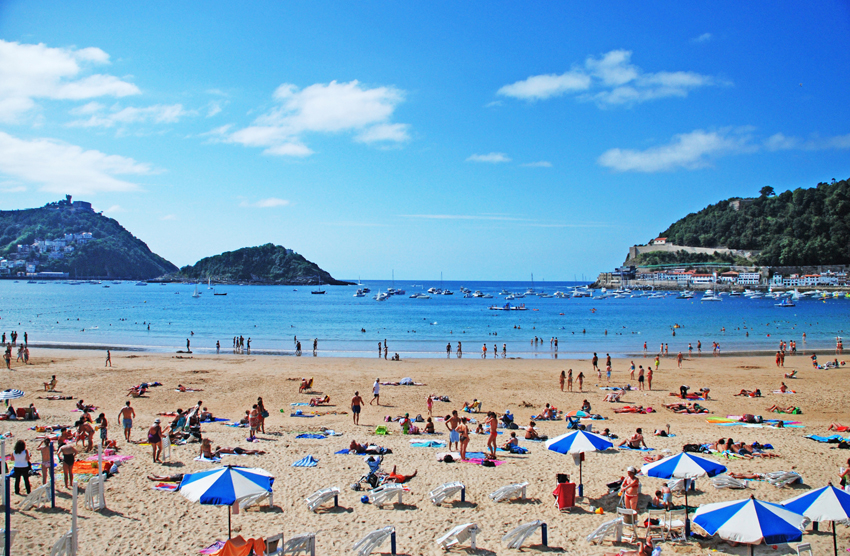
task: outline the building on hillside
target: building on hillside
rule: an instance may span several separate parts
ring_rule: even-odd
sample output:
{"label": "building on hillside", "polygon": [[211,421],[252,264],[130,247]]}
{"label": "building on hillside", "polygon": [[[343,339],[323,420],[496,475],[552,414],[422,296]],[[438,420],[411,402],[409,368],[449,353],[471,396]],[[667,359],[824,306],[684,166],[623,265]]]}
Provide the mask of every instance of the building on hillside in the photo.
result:
{"label": "building on hillside", "polygon": [[728,272],[721,273],[719,277],[719,281],[723,283],[737,283],[738,277],[739,277],[739,273],[735,271],[726,271]]}
{"label": "building on hillside", "polygon": [[736,283],[739,285],[759,285],[761,282],[761,277],[760,273],[756,272],[739,272]]}
{"label": "building on hillside", "polygon": [[665,237],[659,237],[654,239],[649,242],[650,245],[666,245],[667,243],[667,238]]}

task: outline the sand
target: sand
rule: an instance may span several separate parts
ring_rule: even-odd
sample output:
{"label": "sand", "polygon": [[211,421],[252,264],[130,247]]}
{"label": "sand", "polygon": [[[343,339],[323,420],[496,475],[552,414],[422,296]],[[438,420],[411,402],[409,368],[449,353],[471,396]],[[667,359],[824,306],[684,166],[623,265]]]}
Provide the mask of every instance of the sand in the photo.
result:
{"label": "sand", "polygon": [[[201,356],[181,360],[167,354],[112,352],[113,368],[103,369],[105,353],[38,349],[32,355],[31,365],[6,372],[4,384],[27,392],[15,407],[35,403],[43,418],[39,422],[6,421],[0,428],[15,435],[6,445],[8,454],[15,439],[25,439],[31,451],[36,446],[34,424],[70,424],[81,415],[72,411],[75,401],[38,401],[43,383],[56,373],[60,392],[99,406],[110,420],[110,437],[119,439],[120,453],[133,456],[106,485],[107,511],[93,512],[80,508],[80,554],[192,554],[227,535],[227,509],[190,503],[179,494],[152,490],[147,475],[197,472],[214,466],[193,460],[200,445],[174,446],[170,464],[153,464],[149,448],[125,443],[116,419],[128,388],[143,381],[164,383],[132,403],[137,413],[132,437],[143,438],[157,413],[188,407],[200,400],[217,416],[238,419],[261,395],[271,413],[258,443],[246,443],[246,430],[205,423],[203,431],[216,445],[266,449],[263,456],[224,456],[224,463],[261,467],[275,475],[274,509],[264,505],[233,517],[234,533],[248,537],[316,531],[318,554],[350,554],[351,545],[369,531],[390,524],[397,526],[399,554],[439,554],[434,539],[456,524],[477,522],[479,554],[513,554],[499,544],[503,533],[521,523],[540,518],[548,524],[550,549],[575,554],[614,552],[631,545],[590,545],[584,538],[601,523],[612,518],[618,497],[606,496],[605,484],[621,477],[628,466],[642,466],[645,453],[628,451],[587,455],[583,476],[586,497],[571,514],[560,514],[552,504],[556,473],[567,472],[577,481],[579,472],[571,457],[548,452],[542,443],[522,441],[530,455],[499,455],[505,463],[493,469],[463,462],[439,463],[434,454],[445,449],[413,448],[394,422],[389,424],[392,436],[374,436],[385,415],[426,414],[427,394],[448,395],[452,403],[434,402],[434,415],[444,415],[477,397],[485,410],[512,411],[523,426],[547,402],[567,411],[578,409],[585,398],[609,421],[594,423],[594,428],[608,427],[622,439],[642,426],[653,454],[680,451],[683,444],[713,441],[731,435],[737,441],[771,443],[781,458],[729,461],[731,472],[795,470],[803,475],[807,488],[817,488],[836,478],[850,452],[803,438],[805,434],[825,434],[830,421],[849,421],[847,390],[835,386],[847,383],[849,369],[816,371],[805,354],[787,358],[785,370],[776,368],[773,357],[704,357],[685,361],[679,370],[673,357],[663,358],[651,392],[628,392],[624,401],[658,409],[650,415],[617,415],[612,411],[618,404],[605,403],[589,360],[482,360],[478,357],[402,361],[237,355]],[[763,414],[771,403],[801,406],[804,429],[722,427],[707,423],[705,416],[673,414],[662,407],[681,384],[710,387],[712,400],[703,403],[716,415]],[[349,488],[367,469],[362,456],[334,455],[353,440],[378,443],[393,450],[382,467],[409,474],[418,469],[401,506],[382,509],[360,503],[361,493]],[[19,530],[13,554],[47,554],[54,541],[70,527],[70,497],[59,481],[56,510],[13,511],[12,527]],[[743,498],[750,493],[774,503],[804,492],[797,488],[780,489],[756,480],[749,491],[716,490],[703,478],[690,505]],[[410,377],[428,386],[382,386],[380,407],[366,405],[359,428],[353,425],[348,402],[356,389],[368,402],[375,377],[390,381]],[[331,405],[322,409],[349,413],[307,418],[290,418],[290,402],[305,402],[318,393],[331,395]],[[436,508],[428,498],[428,491],[442,483],[458,480],[467,486],[466,504],[455,501]],[[744,555],[746,549],[713,540],[664,547],[665,554],[719,552]],[[303,499],[319,488],[339,486],[341,508],[325,507],[315,514],[308,511]],[[500,486],[527,480],[529,501],[496,504],[487,497]],[[568,367],[586,374],[585,393],[559,391],[557,376]],[[329,427],[344,434],[323,440],[295,439],[297,432]],[[804,536],[821,555],[831,549],[831,535],[825,532]],[[612,384],[628,383],[628,360],[614,360]],[[554,436],[566,433],[564,421],[538,422],[539,433]],[[785,380],[797,395],[772,395],[792,368],[799,369],[799,379]],[[643,477],[642,509],[663,481]],[[309,453],[320,461],[316,468],[292,468],[291,464]],[[313,393],[299,395],[297,377],[315,377]],[[765,398],[753,399],[732,396],[742,388],[763,390]],[[472,435],[469,450],[483,451],[487,437]],[[651,432],[669,424],[676,438],[653,437]],[[177,383],[204,390],[196,393],[176,393]],[[848,544],[847,528],[839,526],[839,548]],[[604,507],[606,515],[590,514],[590,505]],[[646,368],[652,359],[635,359]],[[12,493],[13,509],[22,500]],[[762,545],[758,553],[777,552]],[[448,434],[423,438],[447,440]]]}

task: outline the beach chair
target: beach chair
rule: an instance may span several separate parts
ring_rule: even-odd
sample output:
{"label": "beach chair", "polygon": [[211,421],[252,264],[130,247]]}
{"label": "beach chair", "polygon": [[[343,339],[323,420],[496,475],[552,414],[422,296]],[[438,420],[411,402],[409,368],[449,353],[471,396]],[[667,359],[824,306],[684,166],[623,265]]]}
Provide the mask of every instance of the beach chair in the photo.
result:
{"label": "beach chair", "polygon": [[[646,528],[646,538],[651,539],[658,539],[662,541],[666,540],[667,534],[666,530],[667,524],[667,511],[663,509],[649,509],[648,512]],[[659,534],[654,534],[656,532]]]}
{"label": "beach chair", "polygon": [[[372,490],[369,496],[371,502],[374,506],[381,507],[386,503],[401,504],[404,490],[402,484],[392,483],[387,483]],[[391,502],[392,499],[397,496],[397,502]]]}
{"label": "beach chair", "polygon": [[620,531],[622,527],[622,518],[617,518],[603,523],[599,527],[586,537],[586,541],[592,544],[601,544],[609,535],[615,538],[621,535]]}
{"label": "beach chair", "polygon": [[[618,507],[617,510],[618,515],[622,520],[622,526],[620,529],[617,541],[633,542],[638,538],[637,525],[637,512],[633,509]],[[624,533],[626,535],[625,539],[623,537]]]}
{"label": "beach chair", "polygon": [[679,478],[677,479],[670,479],[668,482],[668,486],[672,492],[679,492],[684,493],[686,489],[692,491],[694,490],[694,486],[695,482],[694,479]]}
{"label": "beach chair", "polygon": [[778,488],[782,488],[795,483],[802,483],[802,477],[799,473],[792,471],[778,471],[765,474],[765,478],[769,483]]}
{"label": "beach chair", "polygon": [[315,540],[316,534],[311,532],[306,533],[302,533],[291,538],[283,544],[282,552],[280,552],[281,556],[291,555],[296,556],[303,553],[304,555],[315,556]]}
{"label": "beach chair", "polygon": [[93,477],[87,484],[85,496],[84,507],[93,511],[97,511],[106,508],[106,505],[104,495],[104,475],[100,474]]}
{"label": "beach chair", "polygon": [[360,556],[367,556],[384,543],[389,538],[391,542],[391,554],[396,555],[396,534],[394,526],[388,526],[381,529],[376,530],[369,533],[359,541],[353,545],[353,550]]}
{"label": "beach chair", "polygon": [[513,529],[503,536],[502,541],[508,548],[514,548],[519,549],[526,540],[539,528],[541,529],[542,540],[541,543],[544,546],[548,546],[548,532],[546,523],[540,520],[535,520],[531,522],[523,524]]}
{"label": "beach chair", "polygon": [[434,505],[441,505],[444,500],[460,492],[461,498],[461,502],[465,502],[465,487],[463,483],[459,482],[449,482],[441,485],[429,492],[429,497]]}
{"label": "beach chair", "polygon": [[803,556],[805,553],[809,556],[813,556],[813,552],[810,543],[801,543],[796,546],[796,552],[798,556]]}
{"label": "beach chair", "polygon": [[386,426],[387,425],[378,425],[375,430],[375,434],[378,435],[386,435],[388,434],[388,430]]}
{"label": "beach chair", "polygon": [[[10,547],[11,547],[17,534],[19,531],[14,529],[10,529]],[[0,556],[5,556],[5,542],[0,542],[0,552]],[[5,529],[0,529],[0,541],[2,541],[5,537]]]}
{"label": "beach chair", "polygon": [[20,511],[24,511],[36,507],[41,507],[50,505],[50,480],[46,483],[38,487],[29,494],[26,497],[22,502],[19,508]]}
{"label": "beach chair", "polygon": [[670,510],[667,515],[666,527],[667,539],[675,541],[686,541],[685,527],[687,516],[685,509],[677,509],[675,510]]}
{"label": "beach chair", "polygon": [[259,505],[262,501],[268,500],[269,507],[274,507],[273,498],[273,492],[269,491],[249,496],[243,498],[238,501],[240,509],[243,510],[255,505]]}
{"label": "beach chair", "polygon": [[718,476],[711,478],[712,485],[718,489],[722,489],[726,488],[733,489],[744,489],[748,488],[747,482],[743,480],[737,479],[725,475],[723,476]]}
{"label": "beach chair", "polygon": [[283,533],[279,533],[275,535],[264,538],[265,550],[262,556],[281,556],[283,552]]}
{"label": "beach chair", "polygon": [[479,530],[478,525],[471,523],[467,523],[455,527],[439,538],[435,542],[442,548],[447,550],[453,546],[463,543],[469,540],[471,549],[476,551],[476,537]]}
{"label": "beach chair", "polygon": [[318,507],[332,499],[334,502],[334,507],[338,507],[338,498],[340,491],[340,489],[336,487],[332,487],[319,490],[308,496],[305,500],[310,511],[315,512]]}
{"label": "beach chair", "polygon": [[470,405],[470,411],[473,412],[478,413],[482,411],[482,403],[479,399]]}
{"label": "beach chair", "polygon": [[162,434],[162,448],[160,457],[163,462],[171,459],[171,443],[169,434]]}
{"label": "beach chair", "polygon": [[526,489],[529,483],[525,482],[523,483],[517,483],[504,486],[489,495],[490,498],[495,502],[499,502],[516,498],[525,499],[526,497]]}
{"label": "beach chair", "polygon": [[72,530],[67,532],[59,537],[51,549],[50,556],[76,556],[76,551],[74,545],[73,534]]}

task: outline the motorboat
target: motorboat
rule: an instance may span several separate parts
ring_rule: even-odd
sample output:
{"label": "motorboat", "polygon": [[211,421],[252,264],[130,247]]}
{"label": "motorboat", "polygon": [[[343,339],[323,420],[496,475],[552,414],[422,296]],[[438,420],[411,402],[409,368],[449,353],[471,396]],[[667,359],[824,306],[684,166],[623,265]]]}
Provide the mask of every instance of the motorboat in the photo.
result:
{"label": "motorboat", "polygon": [[789,298],[785,297],[779,304],[776,304],[773,306],[778,307],[795,307],[795,303]]}
{"label": "motorboat", "polygon": [[147,286],[148,284],[149,283],[142,281],[140,281],[135,283],[136,286]]}
{"label": "motorboat", "polygon": [[433,287],[432,287],[428,289],[427,292],[433,294],[437,293],[437,288]]}
{"label": "motorboat", "polygon": [[722,301],[722,299],[718,296],[712,295],[708,295],[709,294],[704,294],[700,301],[702,302],[705,301]]}
{"label": "motorboat", "polygon": [[441,293],[441,295],[454,295],[454,293],[452,291],[448,290],[443,290]]}
{"label": "motorboat", "polygon": [[358,289],[354,295],[352,296],[355,297],[359,298],[361,297],[365,297],[365,291],[364,293],[363,289]]}
{"label": "motorboat", "polygon": [[379,291],[373,298],[377,301],[384,301],[388,299],[389,299],[390,295],[387,294]]}
{"label": "motorboat", "polygon": [[476,290],[472,295],[474,297],[479,298],[484,297],[484,295],[480,290]]}
{"label": "motorboat", "polygon": [[425,293],[415,293],[411,295],[408,297],[415,299],[431,299],[431,296]]}

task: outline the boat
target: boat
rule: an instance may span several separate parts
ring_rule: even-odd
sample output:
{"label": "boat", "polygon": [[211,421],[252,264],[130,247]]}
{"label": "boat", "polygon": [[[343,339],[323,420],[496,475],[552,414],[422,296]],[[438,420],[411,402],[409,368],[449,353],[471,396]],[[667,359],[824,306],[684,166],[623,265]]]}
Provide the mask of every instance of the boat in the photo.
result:
{"label": "boat", "polygon": [[317,290],[313,290],[312,289],[311,294],[321,295],[326,293],[326,291],[321,288],[322,285],[321,280],[317,275],[317,278],[319,278],[319,285]]}
{"label": "boat", "polygon": [[196,283],[194,291],[192,295],[193,298],[199,298],[201,294],[199,293],[197,284]]}
{"label": "boat", "polygon": [[390,296],[386,293],[383,293],[379,291],[373,298],[377,301],[383,301],[387,300]]}
{"label": "boat", "polygon": [[213,290],[213,287],[211,285],[211,279],[212,278],[208,277],[208,290]]}
{"label": "boat", "polygon": [[135,283],[136,286],[147,286],[148,284],[149,283],[142,281],[140,281]]}
{"label": "boat", "polygon": [[786,298],[782,300],[783,301],[778,304],[773,305],[776,307],[795,307],[795,303],[789,298],[786,297]]}
{"label": "boat", "polygon": [[363,289],[358,289],[354,295],[352,296],[355,297],[365,297],[365,291],[364,293]]}
{"label": "boat", "polygon": [[425,293],[415,293],[411,295],[408,297],[415,299],[431,299],[431,296]]}
{"label": "boat", "polygon": [[700,301],[702,302],[707,301],[722,301],[722,300],[719,296],[704,294]]}
{"label": "boat", "polygon": [[108,285],[102,285],[102,288],[110,288],[110,286]]}

